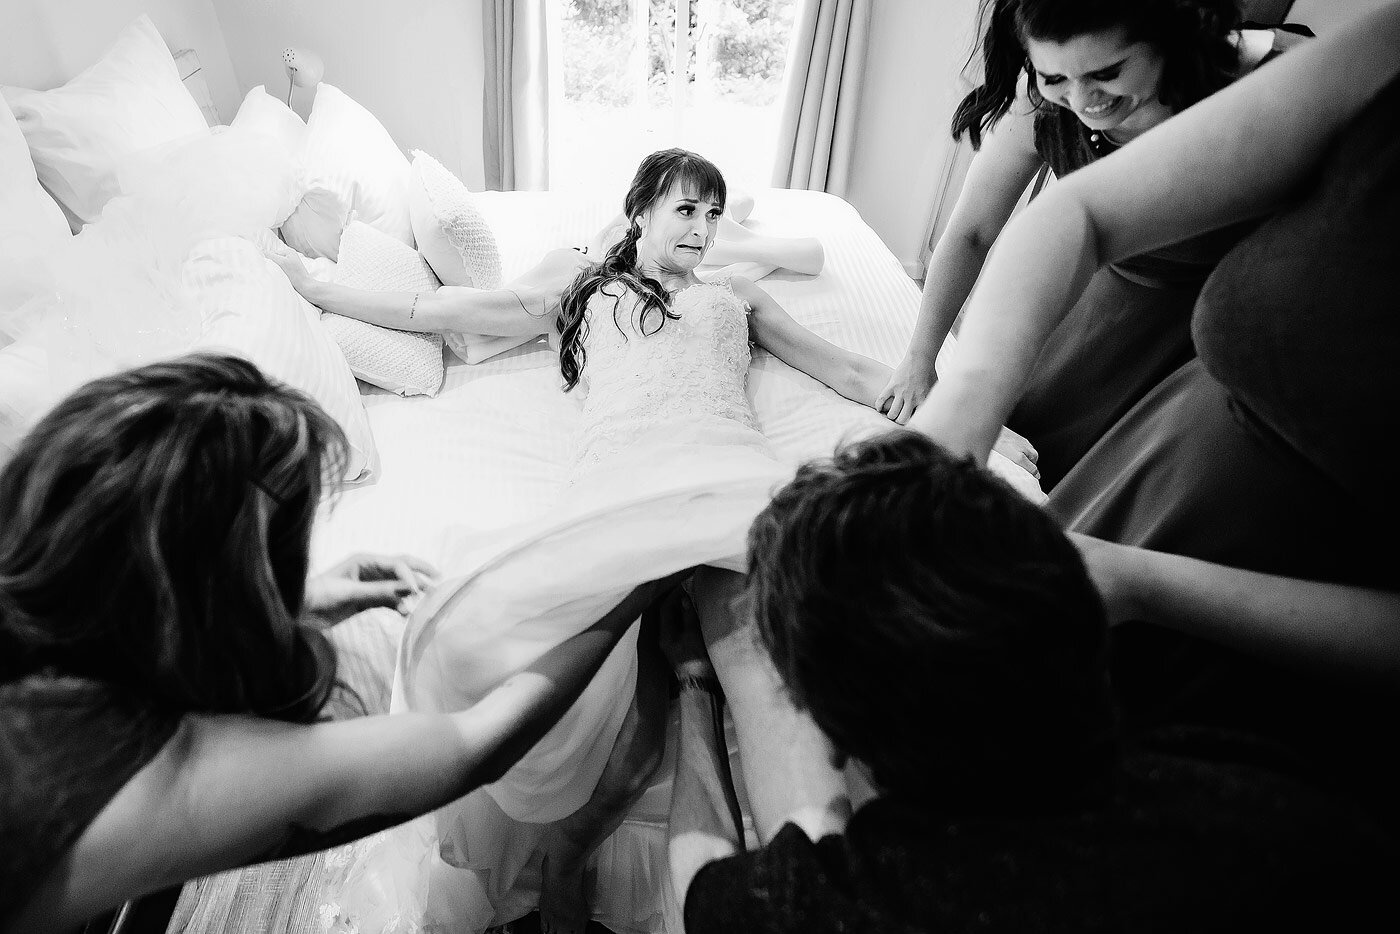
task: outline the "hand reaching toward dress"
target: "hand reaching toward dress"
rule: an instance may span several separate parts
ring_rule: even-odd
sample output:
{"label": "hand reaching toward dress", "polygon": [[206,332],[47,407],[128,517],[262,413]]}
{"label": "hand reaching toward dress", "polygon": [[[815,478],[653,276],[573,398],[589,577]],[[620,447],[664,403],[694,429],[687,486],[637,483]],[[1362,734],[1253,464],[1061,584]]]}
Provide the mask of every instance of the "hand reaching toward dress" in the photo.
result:
{"label": "hand reaching toward dress", "polygon": [[350,556],[329,570],[310,579],[307,584],[302,615],[304,623],[315,628],[329,628],[367,609],[385,607],[406,614],[423,591],[437,581],[438,573],[430,564],[409,556],[361,555]]}

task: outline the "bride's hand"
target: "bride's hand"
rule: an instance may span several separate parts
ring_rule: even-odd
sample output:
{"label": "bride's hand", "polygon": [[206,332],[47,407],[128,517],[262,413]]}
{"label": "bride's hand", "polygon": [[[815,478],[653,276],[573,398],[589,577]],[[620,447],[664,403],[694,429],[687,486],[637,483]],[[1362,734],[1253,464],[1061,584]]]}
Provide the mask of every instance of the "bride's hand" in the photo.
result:
{"label": "bride's hand", "polygon": [[270,250],[264,250],[264,255],[282,270],[295,290],[304,297],[309,299],[308,292],[316,280],[308,273],[299,255],[289,250],[285,252]]}

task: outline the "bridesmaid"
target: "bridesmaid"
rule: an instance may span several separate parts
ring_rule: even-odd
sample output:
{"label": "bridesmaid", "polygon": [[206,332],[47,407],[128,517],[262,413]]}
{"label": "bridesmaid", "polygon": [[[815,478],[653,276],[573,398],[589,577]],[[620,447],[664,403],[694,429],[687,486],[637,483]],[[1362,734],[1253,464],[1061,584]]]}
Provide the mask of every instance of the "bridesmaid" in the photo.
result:
{"label": "bridesmaid", "polygon": [[[1055,331],[1102,265],[1245,220],[1271,215],[1221,262],[1196,305],[1193,324],[1200,356],[1154,390],[1100,441],[1052,493],[1048,506],[1076,533],[1252,572],[1333,585],[1318,592],[1330,610],[1302,601],[1271,616],[1269,625],[1173,624],[1171,614],[1144,612],[1159,625],[1131,624],[1115,630],[1115,682],[1132,722],[1191,721],[1248,727],[1294,746],[1317,773],[1398,824],[1389,737],[1400,709],[1393,670],[1400,657],[1400,547],[1390,530],[1400,524],[1400,501],[1376,481],[1391,472],[1387,451],[1400,429],[1400,321],[1395,314],[1396,218],[1400,202],[1400,5],[1393,2],[1220,92],[1123,151],[1056,184],[1009,228],[967,313],[956,356],[910,424],[955,448],[984,458]],[[1243,576],[1218,598],[1228,608],[1257,597],[1258,579]],[[1354,618],[1355,625],[1324,628],[1317,642],[1318,619]],[[1184,562],[1182,587],[1207,566]],[[1389,612],[1357,616],[1377,599]]]}
{"label": "bridesmaid", "polygon": [[[1242,28],[1235,0],[983,0],[989,24],[978,52],[985,64],[985,82],[966,97],[952,118],[953,137],[967,136],[977,150],[952,217],[930,260],[919,317],[909,348],[879,400],[897,421],[906,422],[935,380],[934,361],[979,276],[991,248],[1031,180],[1048,169],[1061,178],[1103,158],[1179,112],[1247,74],[1299,39],[1288,32]],[[1209,271],[1243,232],[1237,225],[1118,260],[1100,270],[1046,343],[1007,426],[1033,444],[1043,488],[1051,489],[1109,427],[1150,389],[1193,356],[1189,325],[1191,307]]]}

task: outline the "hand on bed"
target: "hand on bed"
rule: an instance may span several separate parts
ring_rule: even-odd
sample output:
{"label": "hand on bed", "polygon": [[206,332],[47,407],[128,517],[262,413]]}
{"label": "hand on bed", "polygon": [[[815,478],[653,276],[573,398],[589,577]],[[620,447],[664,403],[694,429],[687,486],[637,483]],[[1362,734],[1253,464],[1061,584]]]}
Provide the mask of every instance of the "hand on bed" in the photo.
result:
{"label": "hand on bed", "polygon": [[876,398],[876,409],[900,425],[906,425],[917,407],[922,404],[936,379],[936,374],[931,363],[927,365],[912,361],[907,355],[898,365]]}
{"label": "hand on bed", "polygon": [[429,564],[411,556],[392,556],[359,554],[349,557],[332,568],[310,579],[307,584],[303,609],[303,622],[316,628],[329,628],[365,610],[377,608],[392,608],[405,615],[423,591],[437,581],[438,572]]}
{"label": "hand on bed", "polygon": [[1008,428],[1003,427],[993,449],[1029,473],[1039,481],[1040,475],[1038,464],[1038,453],[1028,440]]}

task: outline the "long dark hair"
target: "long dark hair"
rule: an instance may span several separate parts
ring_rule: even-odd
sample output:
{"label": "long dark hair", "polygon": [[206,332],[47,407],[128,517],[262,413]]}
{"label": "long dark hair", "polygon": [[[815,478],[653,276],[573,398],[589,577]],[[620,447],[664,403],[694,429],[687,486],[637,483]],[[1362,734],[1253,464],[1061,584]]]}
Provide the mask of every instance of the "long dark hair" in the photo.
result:
{"label": "long dark hair", "polygon": [[48,669],[126,687],[171,710],[253,714],[302,723],[316,718],[335,686],[336,654],[325,636],[298,623],[307,575],[310,531],[325,480],[340,475],[346,444],[340,428],[310,397],[266,378],[254,365],[235,357],[206,354],[143,367],[91,382],[65,399],[27,434],[0,476],[0,681]]}
{"label": "long dark hair", "polygon": [[1239,53],[1230,36],[1239,28],[1241,17],[1236,0],[982,0],[980,20],[987,24],[980,47],[985,81],[962,100],[953,117],[951,128],[955,140],[967,133],[974,148],[980,147],[982,136],[1007,113],[1016,96],[1019,76],[1026,74],[1030,99],[1037,108],[1047,106],[1037,91],[1034,73],[1025,48],[1026,38],[1062,43],[1081,35],[1122,27],[1128,42],[1147,42],[1163,55],[1164,64],[1159,100],[1176,113],[1227,86],[1238,75]]}
{"label": "long dark hair", "polygon": [[883,790],[955,812],[1051,809],[1103,790],[1103,780],[1117,756],[1117,726],[1106,669],[1105,609],[1074,546],[1050,516],[969,458],[955,456],[918,432],[899,429],[844,447],[832,459],[807,462],[758,515],[749,530],[747,598],[760,640],[797,707],[807,710],[840,752],[864,761]]}
{"label": "long dark hair", "polygon": [[686,150],[675,148],[652,153],[642,161],[626,194],[623,209],[629,227],[621,240],[610,248],[602,261],[584,269],[562,295],[557,327],[560,336],[560,367],[567,391],[572,389],[581,377],[586,360],[585,343],[589,327],[587,305],[596,291],[613,298],[613,323],[623,330],[617,316],[621,300],[630,292],[636,295],[640,306],[635,312],[637,330],[644,334],[656,333],[667,320],[677,317],[671,310],[669,297],[660,282],[641,273],[637,265],[637,244],[641,234],[637,218],[664,197],[679,180],[688,196],[723,206],[727,199],[727,185],[718,168],[706,158]]}

